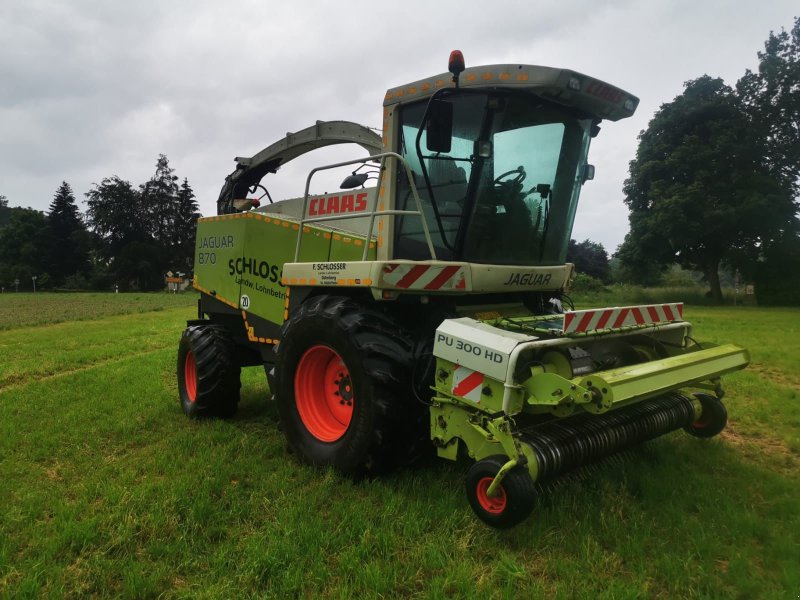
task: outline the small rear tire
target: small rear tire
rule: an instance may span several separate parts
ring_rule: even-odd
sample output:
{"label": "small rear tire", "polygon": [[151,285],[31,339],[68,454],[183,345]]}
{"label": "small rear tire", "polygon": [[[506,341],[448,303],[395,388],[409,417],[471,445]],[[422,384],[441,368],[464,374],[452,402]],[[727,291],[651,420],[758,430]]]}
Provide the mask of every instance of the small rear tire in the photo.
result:
{"label": "small rear tire", "polygon": [[489,526],[499,529],[508,529],[520,523],[529,516],[533,509],[536,496],[534,481],[524,467],[518,466],[506,473],[494,496],[488,496],[488,489],[497,474],[508,459],[505,455],[494,455],[473,464],[467,473],[465,482],[467,498],[477,517]]}
{"label": "small rear tire", "polygon": [[702,409],[701,416],[691,424],[684,428],[686,432],[695,437],[702,438],[710,438],[719,434],[726,426],[728,417],[726,408],[722,402],[717,398],[708,394],[699,393],[694,396],[701,403]]}
{"label": "small rear tire", "polygon": [[240,368],[236,360],[236,345],[223,327],[209,323],[189,326],[185,329],[180,340],[177,361],[177,376],[180,401],[183,412],[191,418],[215,417],[227,418],[234,415],[238,407],[240,392]]}

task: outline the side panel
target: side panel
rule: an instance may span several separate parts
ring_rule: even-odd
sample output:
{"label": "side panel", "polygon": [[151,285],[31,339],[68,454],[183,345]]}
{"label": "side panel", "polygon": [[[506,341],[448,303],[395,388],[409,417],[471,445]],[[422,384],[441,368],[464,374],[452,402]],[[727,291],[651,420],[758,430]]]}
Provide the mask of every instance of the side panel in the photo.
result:
{"label": "side panel", "polygon": [[[248,314],[278,325],[282,324],[286,307],[286,285],[322,285],[323,274],[347,261],[358,260],[362,257],[365,241],[363,237],[314,226],[304,226],[299,263],[313,267],[311,274],[284,278],[283,266],[293,260],[300,225],[292,219],[274,214],[250,212],[199,219],[195,257],[195,287],[231,307],[242,311],[243,318],[248,319]],[[375,259],[375,243],[371,242],[367,260]],[[272,337],[275,333],[266,334],[255,327],[255,337]]]}
{"label": "side panel", "polygon": [[245,221],[233,215],[206,218],[198,220],[194,263],[195,267],[194,287],[213,296],[225,304],[234,308],[238,308],[240,293],[240,283],[229,272],[229,265],[234,264],[242,259],[245,242]]}
{"label": "side panel", "polygon": [[[234,272],[241,285],[239,307],[264,319],[279,324],[283,322],[286,299],[286,288],[283,282],[283,265],[293,260],[299,227],[297,223],[282,219],[252,213],[252,218],[246,219],[246,240],[241,270],[236,264]],[[331,241],[330,233],[304,226],[301,261],[326,261],[329,254]]]}
{"label": "side panel", "polygon": [[[332,232],[329,261],[361,261],[363,256],[364,244],[364,239],[360,237],[354,237],[344,233]],[[374,241],[370,245],[370,250],[367,256],[367,260],[374,260],[375,254],[374,250],[375,246]]]}

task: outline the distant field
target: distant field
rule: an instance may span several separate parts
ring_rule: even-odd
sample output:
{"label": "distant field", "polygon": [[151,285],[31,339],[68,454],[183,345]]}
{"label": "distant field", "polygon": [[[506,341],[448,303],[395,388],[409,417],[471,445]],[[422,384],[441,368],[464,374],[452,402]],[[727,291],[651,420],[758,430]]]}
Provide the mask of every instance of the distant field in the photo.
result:
{"label": "distant field", "polygon": [[71,321],[94,319],[105,316],[154,311],[196,304],[197,294],[193,292],[179,294],[153,293],[114,294],[110,293],[7,293],[0,294],[0,330],[16,327],[32,325],[49,324]]}
{"label": "distant field", "polygon": [[473,518],[461,485],[466,466],[436,461],[377,480],[355,484],[332,473],[301,466],[287,453],[261,368],[245,370],[240,413],[231,421],[193,422],[182,417],[174,377],[177,344],[185,320],[195,317],[194,298],[162,295],[21,295],[19,301],[0,296],[0,495],[0,598],[241,598],[796,598],[800,587],[800,309],[687,308],[697,339],[745,344],[752,351],[753,367],[725,379],[731,426],[720,438],[704,442],[677,432],[546,487],[531,519],[512,531],[496,533]]}

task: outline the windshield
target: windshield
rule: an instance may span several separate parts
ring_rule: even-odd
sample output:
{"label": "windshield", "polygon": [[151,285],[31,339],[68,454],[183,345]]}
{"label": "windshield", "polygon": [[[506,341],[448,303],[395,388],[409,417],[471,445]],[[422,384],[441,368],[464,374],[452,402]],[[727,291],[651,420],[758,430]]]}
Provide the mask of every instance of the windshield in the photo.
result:
{"label": "windshield", "polygon": [[[439,258],[498,264],[563,264],[572,227],[589,140],[590,120],[528,94],[471,93],[444,96],[453,106],[453,135],[449,152],[427,151],[426,133],[422,132],[420,143],[421,157],[416,148],[416,140],[426,107],[424,102],[404,107],[401,116],[401,154],[409,161]],[[397,218],[394,257],[416,259],[427,258],[421,224],[417,217]],[[401,172],[398,184],[398,209],[411,209],[413,201],[405,174]],[[432,202],[436,205],[440,217],[437,221]]]}

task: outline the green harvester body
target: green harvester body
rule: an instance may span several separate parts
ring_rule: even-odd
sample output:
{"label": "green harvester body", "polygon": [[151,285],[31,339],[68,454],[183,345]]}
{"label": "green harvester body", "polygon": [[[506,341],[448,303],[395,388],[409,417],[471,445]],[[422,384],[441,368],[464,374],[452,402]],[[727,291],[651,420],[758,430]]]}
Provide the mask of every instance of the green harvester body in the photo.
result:
{"label": "green harvester body", "polygon": [[[467,496],[477,515],[489,525],[508,528],[524,519],[533,507],[533,483],[679,428],[702,438],[716,434],[726,425],[720,377],[747,365],[749,353],[739,346],[695,342],[680,303],[584,310],[564,309],[575,268],[564,260],[581,187],[595,172],[587,162],[588,146],[601,121],[631,116],[639,100],[620,89],[574,71],[516,64],[463,69],[456,55],[449,73],[388,90],[384,103],[382,135],[350,122],[319,122],[237,162],[220,195],[217,215],[198,222],[194,285],[201,293],[197,319],[190,321],[179,351],[178,376],[184,410],[192,416],[232,413],[238,400],[238,368],[263,364],[291,447],[304,462],[332,465],[348,475],[375,472],[410,461],[416,453],[405,450],[433,445],[441,458],[475,460],[466,480]],[[312,149],[340,143],[359,144],[368,156],[312,170],[299,197],[273,203],[260,179]],[[351,172],[340,192],[310,194],[313,176],[331,168]]]}

